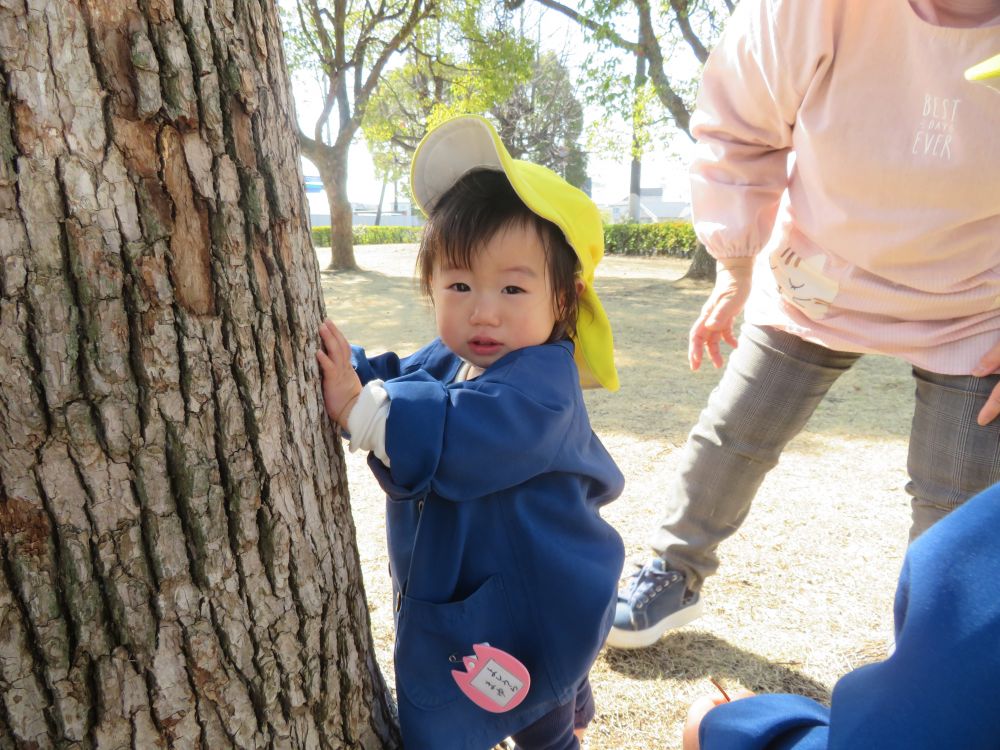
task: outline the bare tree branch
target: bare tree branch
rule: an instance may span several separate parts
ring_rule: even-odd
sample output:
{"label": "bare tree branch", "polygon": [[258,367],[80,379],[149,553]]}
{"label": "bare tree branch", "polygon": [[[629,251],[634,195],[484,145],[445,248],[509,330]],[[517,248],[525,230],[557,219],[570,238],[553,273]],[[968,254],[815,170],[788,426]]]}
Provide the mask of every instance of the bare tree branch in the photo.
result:
{"label": "bare tree branch", "polygon": [[427,17],[436,9],[437,3],[432,1],[425,3],[420,0],[414,0],[409,17],[405,23],[398,28],[392,39],[385,43],[381,53],[372,65],[367,78],[362,85],[360,77],[356,78],[355,89],[355,110],[352,122],[359,127],[371,94],[378,82],[384,68],[389,58],[401,45],[404,40],[409,37],[419,22]]}
{"label": "bare tree branch", "polygon": [[649,76],[660,101],[674,119],[677,127],[690,137],[689,127],[690,115],[687,105],[672,86],[666,73],[661,49],[655,33],[648,0],[632,0],[639,14],[641,47],[642,53],[647,58]]}
{"label": "bare tree branch", "polygon": [[675,18],[682,35],[692,50],[699,62],[703,63],[707,60],[709,52],[693,29],[690,23],[689,12],[689,0],[670,0],[670,5],[674,12]]}
{"label": "bare tree branch", "polygon": [[[645,58],[648,64],[648,75],[658,99],[673,119],[678,128],[690,137],[689,128],[690,114],[688,105],[674,87],[666,71],[663,51],[653,21],[649,0],[631,0],[639,19],[640,41],[632,41],[624,37],[608,24],[584,14],[556,0],[533,0],[539,5],[559,12],[602,39],[623,50]],[[684,40],[701,63],[708,58],[709,50],[690,22],[691,0],[669,0],[669,7]],[[506,7],[518,7],[522,0],[507,0]],[[733,6],[732,0],[725,0],[726,6],[731,13]]]}
{"label": "bare tree branch", "polygon": [[608,25],[597,22],[556,0],[535,0],[536,3],[565,15],[581,26],[597,34],[600,38],[605,39],[621,49],[637,54],[640,52],[638,43],[625,39],[618,32]]}
{"label": "bare tree branch", "polygon": [[[307,39],[308,49],[314,53],[326,84],[322,108],[310,138],[299,128],[298,137],[302,151],[318,168],[330,203],[333,253],[332,268],[351,268],[355,266],[351,237],[351,211],[347,193],[348,148],[357,134],[372,95],[383,76],[389,59],[405,45],[420,22],[437,10],[439,0],[298,0],[299,22]],[[336,110],[336,130],[324,136],[324,131],[334,116]]]}
{"label": "bare tree branch", "polygon": [[[306,33],[310,26],[306,21],[306,17],[302,0],[299,0],[296,4],[296,8],[299,20],[299,25],[303,32],[302,36],[313,52],[319,59],[324,59],[329,53],[329,39],[321,25],[313,24],[317,27],[316,41],[311,34]],[[316,20],[313,11],[319,10],[316,7],[315,0],[309,4],[310,17]],[[315,42],[319,41],[319,47]]]}

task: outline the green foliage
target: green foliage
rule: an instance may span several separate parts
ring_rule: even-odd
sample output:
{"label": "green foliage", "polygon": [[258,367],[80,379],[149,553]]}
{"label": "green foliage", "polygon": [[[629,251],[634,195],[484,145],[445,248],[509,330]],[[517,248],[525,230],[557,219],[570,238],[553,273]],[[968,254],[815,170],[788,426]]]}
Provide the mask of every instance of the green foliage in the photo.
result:
{"label": "green foliage", "polygon": [[518,86],[507,100],[491,109],[491,113],[498,124],[498,133],[512,156],[548,167],[577,187],[583,187],[587,177],[587,156],[578,143],[583,129],[583,107],[574,94],[575,88],[568,69],[552,51],[546,51],[534,59],[532,80]]}
{"label": "green foliage", "polygon": [[286,4],[278,3],[278,10],[283,32],[283,45],[287,67],[291,73],[309,73],[311,78],[315,78],[322,74],[321,62],[315,50],[315,26],[306,21],[305,27],[300,21],[305,20],[296,12],[297,8],[291,7]]}
{"label": "green foliage", "polygon": [[440,4],[438,16],[426,20],[415,30],[414,41],[409,47],[405,64],[384,75],[365,112],[362,128],[377,171],[392,181],[406,177],[413,152],[426,131],[443,120],[461,114],[481,114],[510,97],[516,86],[530,79],[535,52],[534,43],[511,30],[510,14],[494,3],[451,0]]}
{"label": "green foliage", "polygon": [[323,226],[314,226],[311,230],[313,247],[331,247],[331,227],[327,225]]}
{"label": "green foliage", "polygon": [[[587,104],[603,108],[610,115],[588,132],[588,147],[599,152],[619,154],[630,151],[638,157],[652,143],[670,141],[678,130],[687,131],[687,121],[694,104],[702,60],[717,39],[735,5],[734,0],[691,0],[651,3],[634,0],[579,0],[572,11],[560,3],[556,9],[577,20],[586,37],[589,50],[581,75],[581,92]],[[642,54],[644,74],[637,76],[636,56]],[[639,32],[645,27],[648,39]]]}
{"label": "green foliage", "polygon": [[428,60],[421,64],[410,62],[386,74],[371,100],[362,124],[365,139],[377,173],[394,182],[405,177],[412,154],[423,133],[427,114],[433,107],[434,93],[440,86],[446,72]]}
{"label": "green foliage", "polygon": [[[353,227],[353,245],[415,243],[420,241],[422,227],[376,226],[366,226],[362,225]],[[331,240],[331,228],[327,226],[317,226],[312,228],[312,238],[314,247],[329,247]]]}
{"label": "green foliage", "polygon": [[610,254],[653,256],[663,255],[686,258],[691,258],[695,251],[697,241],[691,222],[676,220],[649,224],[627,223],[604,225],[606,252]]}
{"label": "green foliage", "polygon": [[515,87],[529,80],[532,74],[532,63],[537,53],[535,43],[515,32],[510,14],[504,13],[499,4],[487,2],[478,10],[475,3],[466,3],[459,24],[465,49],[464,57],[457,59],[456,69],[459,74],[452,81],[448,97],[437,102],[427,124],[430,128],[441,121],[460,114],[483,113],[511,96]]}
{"label": "green foliage", "polygon": [[383,244],[414,243],[419,242],[422,234],[422,227],[380,226],[356,226],[353,230],[354,244],[358,245],[373,244]]}

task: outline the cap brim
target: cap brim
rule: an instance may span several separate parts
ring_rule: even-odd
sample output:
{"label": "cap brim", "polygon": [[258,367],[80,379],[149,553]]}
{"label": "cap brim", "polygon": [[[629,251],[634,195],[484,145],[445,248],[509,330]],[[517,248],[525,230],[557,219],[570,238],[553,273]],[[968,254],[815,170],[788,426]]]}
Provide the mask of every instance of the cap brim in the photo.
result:
{"label": "cap brim", "polygon": [[465,116],[446,121],[429,132],[417,147],[411,166],[411,189],[416,204],[428,215],[442,195],[466,174],[477,169],[488,169],[507,173],[509,163],[513,160],[488,123],[479,117]]}
{"label": "cap brim", "polygon": [[995,86],[1000,86],[1000,54],[999,54],[971,67],[964,72],[964,76],[966,80],[980,82]]}

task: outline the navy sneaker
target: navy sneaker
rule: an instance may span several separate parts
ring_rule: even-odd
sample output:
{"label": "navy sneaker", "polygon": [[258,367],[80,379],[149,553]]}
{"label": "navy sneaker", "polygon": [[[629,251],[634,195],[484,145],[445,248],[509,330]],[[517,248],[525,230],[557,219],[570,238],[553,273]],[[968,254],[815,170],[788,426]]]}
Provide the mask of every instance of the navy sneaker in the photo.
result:
{"label": "navy sneaker", "polygon": [[687,590],[684,574],[666,567],[662,559],[656,558],[649,562],[630,578],[625,588],[618,595],[614,622],[607,640],[607,646],[620,649],[636,649],[648,647],[656,643],[666,631],[687,624],[702,614],[703,607],[698,593]]}

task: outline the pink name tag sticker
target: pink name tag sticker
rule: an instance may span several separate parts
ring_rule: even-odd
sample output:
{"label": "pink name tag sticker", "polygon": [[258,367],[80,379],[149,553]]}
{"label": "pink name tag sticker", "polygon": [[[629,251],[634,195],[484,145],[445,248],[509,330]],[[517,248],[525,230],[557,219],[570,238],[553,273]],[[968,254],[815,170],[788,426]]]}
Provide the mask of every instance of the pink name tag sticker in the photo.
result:
{"label": "pink name tag sticker", "polygon": [[524,665],[516,658],[503,650],[484,644],[473,644],[474,656],[465,656],[462,661],[466,671],[453,670],[452,675],[462,692],[479,707],[494,713],[500,713],[512,710],[524,700],[530,687],[530,676]]}

